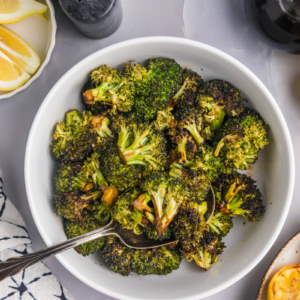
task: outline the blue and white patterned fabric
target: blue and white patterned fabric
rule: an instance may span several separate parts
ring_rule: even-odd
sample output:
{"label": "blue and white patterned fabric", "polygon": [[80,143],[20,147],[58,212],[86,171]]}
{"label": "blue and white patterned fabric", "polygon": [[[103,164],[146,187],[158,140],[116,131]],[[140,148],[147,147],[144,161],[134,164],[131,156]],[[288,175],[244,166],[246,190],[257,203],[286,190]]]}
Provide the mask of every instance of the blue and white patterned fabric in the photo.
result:
{"label": "blue and white patterned fabric", "polygon": [[[24,270],[24,271],[14,276],[9,277],[0,283],[0,300],[59,300],[75,300],[72,296],[57,280],[49,269],[41,262]],[[21,256],[28,253],[32,252],[31,243],[24,221],[15,207],[7,197],[3,191],[3,184],[2,175],[0,169],[0,261],[4,261],[11,257]]]}

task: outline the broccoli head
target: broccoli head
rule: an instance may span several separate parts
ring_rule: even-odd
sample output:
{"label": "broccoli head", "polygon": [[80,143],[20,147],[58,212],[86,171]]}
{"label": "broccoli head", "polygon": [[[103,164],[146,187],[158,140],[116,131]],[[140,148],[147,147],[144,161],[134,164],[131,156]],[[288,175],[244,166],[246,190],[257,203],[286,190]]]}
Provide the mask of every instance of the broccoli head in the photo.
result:
{"label": "broccoli head", "polygon": [[208,82],[202,86],[199,90],[197,97],[197,102],[199,106],[205,110],[205,119],[210,125],[210,130],[214,131],[219,128],[220,128],[226,115],[234,117],[239,115],[243,112],[244,108],[244,99],[236,88],[229,83],[221,80],[216,79]]}
{"label": "broccoli head", "polygon": [[122,191],[133,187],[139,183],[142,177],[143,167],[138,165],[124,165],[119,155],[117,147],[115,144],[116,143],[114,140],[107,145],[107,148],[101,153],[100,157],[100,161],[102,168],[102,172],[109,184],[117,188],[117,190]]}
{"label": "broccoli head", "polygon": [[112,218],[120,224],[123,228],[131,230],[137,235],[142,234],[142,229],[140,225],[143,220],[139,219],[143,217],[139,214],[137,209],[133,215],[134,210],[133,205],[134,200],[137,199],[140,194],[140,190],[136,189],[132,189],[127,192],[125,192],[117,197],[112,207]]}
{"label": "broccoli head", "polygon": [[97,136],[95,132],[90,130],[90,127],[88,115],[84,114],[85,115],[80,114],[77,110],[73,110],[66,113],[65,122],[61,122],[57,124],[54,135],[54,139],[50,146],[52,153],[54,159],[63,162],[75,162],[84,160],[92,151],[93,147],[97,141]]}
{"label": "broccoli head", "polygon": [[177,125],[177,121],[176,121],[174,116],[172,113],[173,108],[171,107],[167,107],[166,109],[158,111],[156,120],[154,123],[154,128],[159,131],[172,128],[176,126]]}
{"label": "broccoli head", "polygon": [[90,116],[90,121],[91,127],[97,134],[97,141],[95,145],[93,145],[93,148],[95,152],[99,152],[107,148],[105,147],[110,143],[114,136],[109,126],[110,126],[111,123],[108,117],[102,115],[98,115],[96,116]]}
{"label": "broccoli head", "polygon": [[188,196],[188,189],[182,182],[179,178],[168,177],[162,174],[156,174],[148,178],[143,185],[143,188],[148,192],[151,197],[155,210],[156,219],[155,224],[155,228],[160,235],[167,227],[176,215],[180,206],[182,202],[186,200]]}
{"label": "broccoli head", "polygon": [[[90,205],[86,207],[86,209],[89,213],[89,214],[93,216],[93,218],[97,221],[100,226],[103,226],[107,224],[110,219],[111,215],[111,211],[110,207],[106,204],[99,201],[93,201]],[[85,221],[85,214],[83,217]]]}
{"label": "broccoli head", "polygon": [[102,191],[97,191],[91,192],[87,194],[81,194],[73,191],[68,193],[59,193],[54,196],[54,205],[56,209],[56,214],[62,216],[67,219],[73,220],[77,220],[82,221],[83,219],[83,213],[85,208],[90,205],[91,202],[97,199],[102,195]]}
{"label": "broccoli head", "polygon": [[[71,192],[74,187],[74,183],[73,178],[79,173],[83,166],[82,162],[77,162],[75,163],[60,163],[57,167],[54,180],[55,186],[57,192]],[[93,188],[93,184],[92,183],[91,188],[92,189]]]}
{"label": "broccoli head", "polygon": [[200,242],[200,246],[198,250],[193,252],[192,252],[184,257],[190,262],[195,261],[198,266],[203,269],[208,270],[211,266],[214,263],[218,261],[219,257],[219,256],[223,251],[225,247],[224,243],[215,235],[212,233],[208,231],[204,231],[203,236]]}
{"label": "broccoli head", "polygon": [[174,153],[175,155],[175,159],[179,164],[184,165],[193,160],[197,152],[198,151],[197,146],[192,136],[185,130],[179,130],[176,128],[169,130],[168,135],[169,135],[175,149]]}
{"label": "broccoli head", "polygon": [[125,76],[123,76],[122,72],[116,70],[103,64],[100,68],[93,71],[90,76],[92,84],[97,86],[95,88],[89,89],[83,92],[83,96],[85,107],[86,105],[87,110],[92,110],[93,114],[98,114],[103,111],[102,104],[111,106],[113,112],[120,111],[130,111],[133,105],[134,101],[134,88],[133,84],[129,78]]}
{"label": "broccoli head", "polygon": [[200,168],[199,170],[185,169],[180,165],[175,163],[171,167],[171,171],[170,169],[169,175],[176,178],[181,178],[182,182],[185,184],[188,189],[188,197],[190,201],[194,201],[195,202],[200,203],[205,200],[207,194],[210,188],[211,184],[209,179],[207,175]]}
{"label": "broccoli head", "polygon": [[163,232],[159,234],[154,226],[150,222],[148,225],[142,228],[142,230],[143,234],[147,236],[150,239],[162,241],[171,238],[172,234],[172,233],[168,226]]}
{"label": "broccoli head", "polygon": [[203,80],[201,76],[195,72],[189,69],[184,69],[183,72],[183,84],[179,90],[172,98],[169,105],[168,106],[180,108],[186,107],[193,104],[196,97],[196,93],[199,87],[203,85]]}
{"label": "broccoli head", "polygon": [[153,171],[162,171],[166,168],[168,163],[166,149],[166,140],[164,136],[161,132],[157,131],[151,126],[147,126],[147,124],[143,124],[135,123],[128,125],[125,123],[120,125],[118,137],[118,146],[119,154],[122,160],[125,165],[140,165],[145,166],[146,170]]}
{"label": "broccoli head", "polygon": [[252,110],[248,109],[238,118],[231,118],[216,132],[215,141],[215,149],[214,153],[215,157],[220,156],[223,161],[226,168],[246,170],[249,169],[248,164],[254,163],[257,159],[259,150],[263,149],[269,142],[267,135],[268,127],[257,113]]}
{"label": "broccoli head", "polygon": [[[100,228],[100,227],[104,225],[98,223],[97,220],[90,215],[89,214],[85,214],[84,216],[84,220],[80,222],[72,220],[64,219],[64,228],[67,238],[70,239]],[[87,256],[94,253],[95,252],[100,250],[103,246],[105,242],[105,238],[100,238],[95,240],[94,240],[76,247],[75,250],[80,254],[84,256]]]}
{"label": "broccoli head", "polygon": [[236,172],[231,173],[233,174],[225,174],[221,173],[213,183],[213,187],[215,194],[218,210],[222,212],[231,216],[241,215],[242,216],[249,221],[258,221],[258,219],[263,213],[265,209],[262,201],[262,197],[261,193],[255,184],[255,181],[250,177],[244,174],[240,174]]}
{"label": "broccoli head", "polygon": [[167,58],[157,58],[153,59],[150,59],[146,69],[140,66],[135,66],[131,67],[135,71],[131,71],[134,81],[136,95],[135,98],[135,114],[137,118],[146,119],[151,119],[155,118],[158,111],[165,109],[170,100],[180,88],[182,84],[182,68],[175,60]]}
{"label": "broccoli head", "polygon": [[201,246],[200,242],[202,238],[204,232],[206,228],[206,223],[204,218],[203,213],[202,205],[198,205],[197,203],[190,201],[186,201],[179,209],[178,213],[171,224],[171,229],[174,234],[176,239],[180,242],[181,253],[185,256],[187,256],[199,250]]}
{"label": "broccoli head", "polygon": [[200,170],[204,172],[208,177],[211,182],[215,179],[220,172],[221,170],[225,173],[231,173],[233,169],[226,169],[220,157],[215,157],[213,148],[206,144],[204,144],[200,149],[199,153],[197,153],[197,154],[192,161],[187,162],[184,166],[194,170]]}
{"label": "broccoli head", "polygon": [[111,270],[124,276],[128,276],[132,271],[140,275],[148,275],[153,274],[162,275],[166,275],[179,268],[181,261],[181,256],[179,252],[176,248],[166,247],[162,247],[158,248],[141,250],[131,249],[122,244],[116,237],[108,237],[104,247],[100,251],[101,254],[105,262]]}
{"label": "broccoli head", "polygon": [[233,227],[232,218],[230,215],[220,212],[216,211],[208,223],[208,230],[215,233],[218,236],[223,237],[227,235],[232,227]]}

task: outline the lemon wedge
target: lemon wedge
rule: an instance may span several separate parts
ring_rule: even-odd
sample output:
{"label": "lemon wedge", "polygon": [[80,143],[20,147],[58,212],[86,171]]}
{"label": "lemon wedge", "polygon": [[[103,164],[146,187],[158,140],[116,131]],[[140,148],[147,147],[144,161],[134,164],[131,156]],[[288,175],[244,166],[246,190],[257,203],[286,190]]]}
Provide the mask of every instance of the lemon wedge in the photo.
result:
{"label": "lemon wedge", "polygon": [[10,24],[18,22],[32,15],[37,14],[42,14],[46,12],[47,10],[47,6],[36,1],[32,0],[0,0],[0,24]]}
{"label": "lemon wedge", "polygon": [[2,52],[0,50],[0,90],[3,91],[9,91],[14,90],[21,86],[25,83],[30,79],[30,75],[23,70],[7,56]]}
{"label": "lemon wedge", "polygon": [[275,274],[269,284],[268,289],[268,293],[267,300],[300,300],[300,265],[291,265],[281,269],[280,271]]}
{"label": "lemon wedge", "polygon": [[25,70],[27,73],[32,74],[36,71],[40,64],[40,59],[36,52],[32,48],[27,42],[15,33],[4,26],[0,25],[0,50],[21,68]]}

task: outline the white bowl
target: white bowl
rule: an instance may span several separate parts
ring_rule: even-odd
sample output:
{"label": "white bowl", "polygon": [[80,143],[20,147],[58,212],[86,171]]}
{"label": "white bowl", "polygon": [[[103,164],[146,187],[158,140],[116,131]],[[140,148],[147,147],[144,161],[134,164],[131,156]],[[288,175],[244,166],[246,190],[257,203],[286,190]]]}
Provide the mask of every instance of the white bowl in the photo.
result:
{"label": "white bowl", "polygon": [[55,41],[57,26],[55,16],[55,11],[51,0],[40,0],[41,3],[47,5],[48,9],[45,15],[48,20],[39,15],[35,15],[28,17],[21,21],[13,24],[4,25],[16,33],[28,42],[32,47],[36,51],[40,58],[40,65],[38,69],[34,75],[22,86],[15,90],[5,92],[0,90],[0,100],[6,98],[12,97],[19,92],[25,89],[35,80],[39,77],[50,60],[51,55],[55,45]]}
{"label": "white bowl", "polygon": [[294,183],[294,159],[290,134],[283,116],[271,94],[256,76],[243,65],[228,55],[212,47],[190,40],[166,37],[151,37],[131,40],[117,44],[101,50],[82,60],[64,75],[51,90],[39,109],[32,126],[26,148],[25,171],[26,189],[32,214],[41,235],[48,246],[58,243],[66,239],[63,229],[61,219],[54,214],[52,205],[54,164],[49,149],[55,123],[63,120],[65,111],[72,109],[83,109],[80,98],[80,91],[90,71],[104,63],[117,68],[130,60],[143,63],[147,58],[163,56],[176,59],[181,65],[189,67],[203,75],[204,79],[219,78],[231,82],[244,93],[252,107],[258,111],[270,126],[270,135],[271,145],[260,153],[258,162],[247,172],[257,180],[263,194],[266,207],[266,212],[258,223],[243,225],[243,218],[236,218],[234,227],[225,240],[227,247],[221,257],[222,261],[215,264],[206,272],[199,269],[195,264],[184,261],[178,270],[167,276],[142,276],[134,275],[123,277],[110,271],[101,261],[98,254],[85,258],[76,253],[75,250],[70,250],[57,256],[58,260],[73,274],[88,285],[101,292],[116,298],[145,300],[152,299],[200,299],[218,292],[239,280],[258,264],[273,244],[280,232],[285,221],[291,202]]}

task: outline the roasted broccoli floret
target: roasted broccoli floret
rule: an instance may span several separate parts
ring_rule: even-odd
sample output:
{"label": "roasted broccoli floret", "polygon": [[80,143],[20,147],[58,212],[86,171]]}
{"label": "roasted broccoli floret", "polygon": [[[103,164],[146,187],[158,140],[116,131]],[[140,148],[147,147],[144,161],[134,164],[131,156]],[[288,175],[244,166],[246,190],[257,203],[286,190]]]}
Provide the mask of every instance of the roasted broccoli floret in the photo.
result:
{"label": "roasted broccoli floret", "polygon": [[182,84],[182,68],[175,60],[167,58],[156,58],[154,59],[150,59],[146,69],[140,65],[133,66],[127,65],[125,73],[128,73],[133,79],[136,94],[135,99],[135,114],[137,118],[146,119],[152,119],[156,117],[157,111],[165,109],[170,100],[180,88]]}
{"label": "roasted broccoli floret", "polygon": [[154,123],[154,128],[157,130],[161,131],[163,130],[172,128],[176,126],[177,125],[177,121],[176,121],[174,116],[172,113],[173,108],[171,107],[167,107],[166,109],[158,111],[156,120]]}
{"label": "roasted broccoli floret", "polygon": [[56,214],[65,217],[66,219],[83,221],[82,215],[85,208],[90,205],[91,202],[101,197],[102,193],[101,191],[95,191],[87,194],[82,194],[75,192],[65,193],[61,193],[54,195],[54,205],[56,209]]}
{"label": "roasted broccoli floret", "polygon": [[143,234],[147,236],[150,239],[162,241],[168,239],[170,239],[172,235],[172,233],[169,228],[168,226],[163,232],[159,234],[154,226],[150,222],[147,226],[142,228],[142,230]]}
{"label": "roasted broccoli floret", "polygon": [[221,237],[222,237],[226,236],[232,227],[233,227],[232,218],[230,215],[220,212],[216,211],[208,223],[208,230],[213,232],[217,235]]}
{"label": "roasted broccoli floret", "polygon": [[92,85],[96,85],[96,87],[83,92],[83,96],[85,107],[86,105],[87,110],[92,110],[93,114],[100,114],[103,110],[102,105],[110,105],[113,112],[120,111],[130,111],[133,105],[134,101],[134,87],[132,82],[129,77],[123,76],[122,72],[116,70],[103,64],[100,68],[93,71],[90,76]]}
{"label": "roasted broccoli floret", "polygon": [[225,247],[224,243],[214,234],[213,233],[208,231],[204,231],[203,236],[200,243],[200,247],[196,251],[192,252],[184,257],[190,262],[195,261],[198,266],[203,269],[208,270],[212,264],[218,261],[219,257],[219,256],[223,251]]}
{"label": "roasted broccoli floret", "polygon": [[222,212],[231,216],[241,215],[242,216],[249,221],[258,221],[258,219],[263,213],[265,209],[262,201],[262,197],[261,193],[255,184],[255,181],[250,177],[244,174],[240,174],[236,172],[232,172],[234,173],[227,175],[221,173],[217,178],[213,184],[218,210]]}
{"label": "roasted broccoli floret", "polygon": [[[85,214],[84,216],[84,220],[80,222],[66,219],[64,219],[64,228],[67,238],[70,239],[89,232],[95,230],[99,228],[104,225],[98,223],[97,220],[90,215],[89,214]],[[94,253],[95,252],[100,250],[103,246],[105,242],[105,238],[101,238],[94,240],[76,247],[75,249],[78,253],[84,255],[82,256],[86,256]]]}
{"label": "roasted broccoli floret", "polygon": [[134,123],[130,125],[124,124],[120,125],[118,137],[118,151],[123,163],[126,165],[140,165],[145,166],[146,170],[155,171],[162,171],[166,168],[168,163],[166,149],[166,140],[164,136],[161,132],[155,130],[152,126],[148,126],[145,124]]}
{"label": "roasted broccoli floret", "polygon": [[[107,224],[110,219],[111,215],[111,211],[110,207],[106,204],[99,201],[93,201],[90,205],[86,207],[86,210],[93,216],[100,226],[103,226]],[[85,221],[85,214],[83,217]]]}
{"label": "roasted broccoli floret", "polygon": [[248,164],[251,164],[255,162],[257,158],[259,150],[263,149],[269,142],[267,135],[268,127],[257,113],[252,110],[248,109],[238,118],[231,118],[216,132],[215,141],[215,149],[214,153],[215,157],[220,156],[224,163],[225,167],[233,169],[238,169],[245,170],[249,169]]}
{"label": "roasted broccoli floret", "polygon": [[220,172],[221,170],[225,173],[231,173],[233,169],[226,169],[221,159],[222,158],[216,157],[214,155],[214,149],[205,143],[192,161],[187,162],[184,166],[185,167],[195,170],[202,170],[208,177],[211,182],[215,179]]}
{"label": "roasted broccoli floret", "polygon": [[184,165],[193,160],[197,152],[198,151],[197,146],[192,136],[185,130],[183,130],[171,129],[168,133],[175,148],[174,155],[175,153],[175,159],[179,164]]}
{"label": "roasted broccoli floret", "polygon": [[194,202],[188,200],[180,206],[178,213],[171,224],[171,229],[174,234],[176,239],[180,242],[181,253],[185,256],[187,256],[199,250],[201,245],[200,242],[203,236],[203,232],[205,231],[206,227],[206,223],[203,214],[203,210],[202,206]]}
{"label": "roasted broccoli floret", "polygon": [[199,106],[205,110],[205,119],[210,125],[210,130],[214,131],[220,128],[226,115],[234,117],[239,115],[243,112],[244,108],[244,98],[240,94],[239,90],[237,89],[229,83],[221,80],[216,79],[208,82],[201,87],[198,93],[197,98],[197,102]]}
{"label": "roasted broccoli floret", "polygon": [[184,69],[183,72],[183,83],[181,87],[178,92],[174,95],[170,101],[170,102],[169,106],[173,107],[175,106],[178,108],[186,107],[193,104],[196,97],[196,93],[199,87],[204,83],[202,78],[200,75],[193,71],[189,69]]}
{"label": "roasted broccoli floret", "polygon": [[135,210],[134,209],[132,205],[135,199],[139,198],[138,197],[141,193],[139,189],[132,189],[127,192],[125,192],[117,197],[112,207],[112,218],[119,223],[122,227],[126,229],[133,230],[135,234],[142,234],[142,229],[139,223],[137,222],[135,217],[139,216],[135,216],[131,213]]}
{"label": "roasted broccoli floret", "polygon": [[95,145],[93,145],[93,148],[95,152],[99,152],[105,150],[107,145],[110,143],[114,136],[110,128],[111,123],[108,117],[101,115],[94,116],[90,115],[90,123],[92,128],[97,134],[97,141]]}
{"label": "roasted broccoli floret", "polygon": [[56,129],[54,135],[54,139],[50,146],[52,153],[54,159],[63,162],[75,162],[84,160],[92,151],[92,146],[96,144],[97,140],[97,134],[93,131],[90,130],[89,119],[87,115],[81,115],[77,110],[73,110],[66,113],[65,122],[61,122],[56,125]]}
{"label": "roasted broccoli floret", "polygon": [[181,262],[181,257],[179,251],[175,248],[167,247],[153,248],[155,249],[139,250],[131,249],[122,244],[119,240],[113,237],[109,237],[103,248],[100,251],[105,262],[111,270],[124,276],[128,276],[132,271],[140,275],[151,275],[149,274],[165,275],[170,273],[174,270],[178,269]]}
{"label": "roasted broccoli floret", "polygon": [[116,146],[117,141],[112,141],[107,147],[104,152],[101,152],[100,158],[100,162],[102,167],[102,171],[109,184],[116,187],[119,191],[123,191],[129,188],[131,188],[138,184],[142,178],[143,168],[142,166],[134,165],[124,165],[118,153],[117,144]]}
{"label": "roasted broccoli floret", "polygon": [[188,189],[188,197],[190,201],[195,201],[193,202],[201,203],[206,197],[211,185],[210,181],[207,175],[201,170],[184,169],[181,165],[175,163],[170,167],[172,167],[169,173],[169,175],[176,178],[180,178],[187,187]]}
{"label": "roasted broccoli floret", "polygon": [[[56,190],[58,192],[67,192],[72,191],[74,182],[73,179],[78,174],[82,168],[82,162],[78,162],[76,163],[63,163],[59,164],[56,170],[55,175],[54,181]],[[92,187],[93,189],[93,183],[92,185],[91,189]]]}
{"label": "roasted broccoli floret", "polygon": [[180,206],[183,201],[187,199],[188,195],[188,191],[187,187],[183,184],[181,180],[177,178],[169,177],[159,174],[148,177],[142,187],[148,192],[152,199],[154,205],[156,218],[155,227],[158,233],[161,234],[167,227],[176,215]]}

